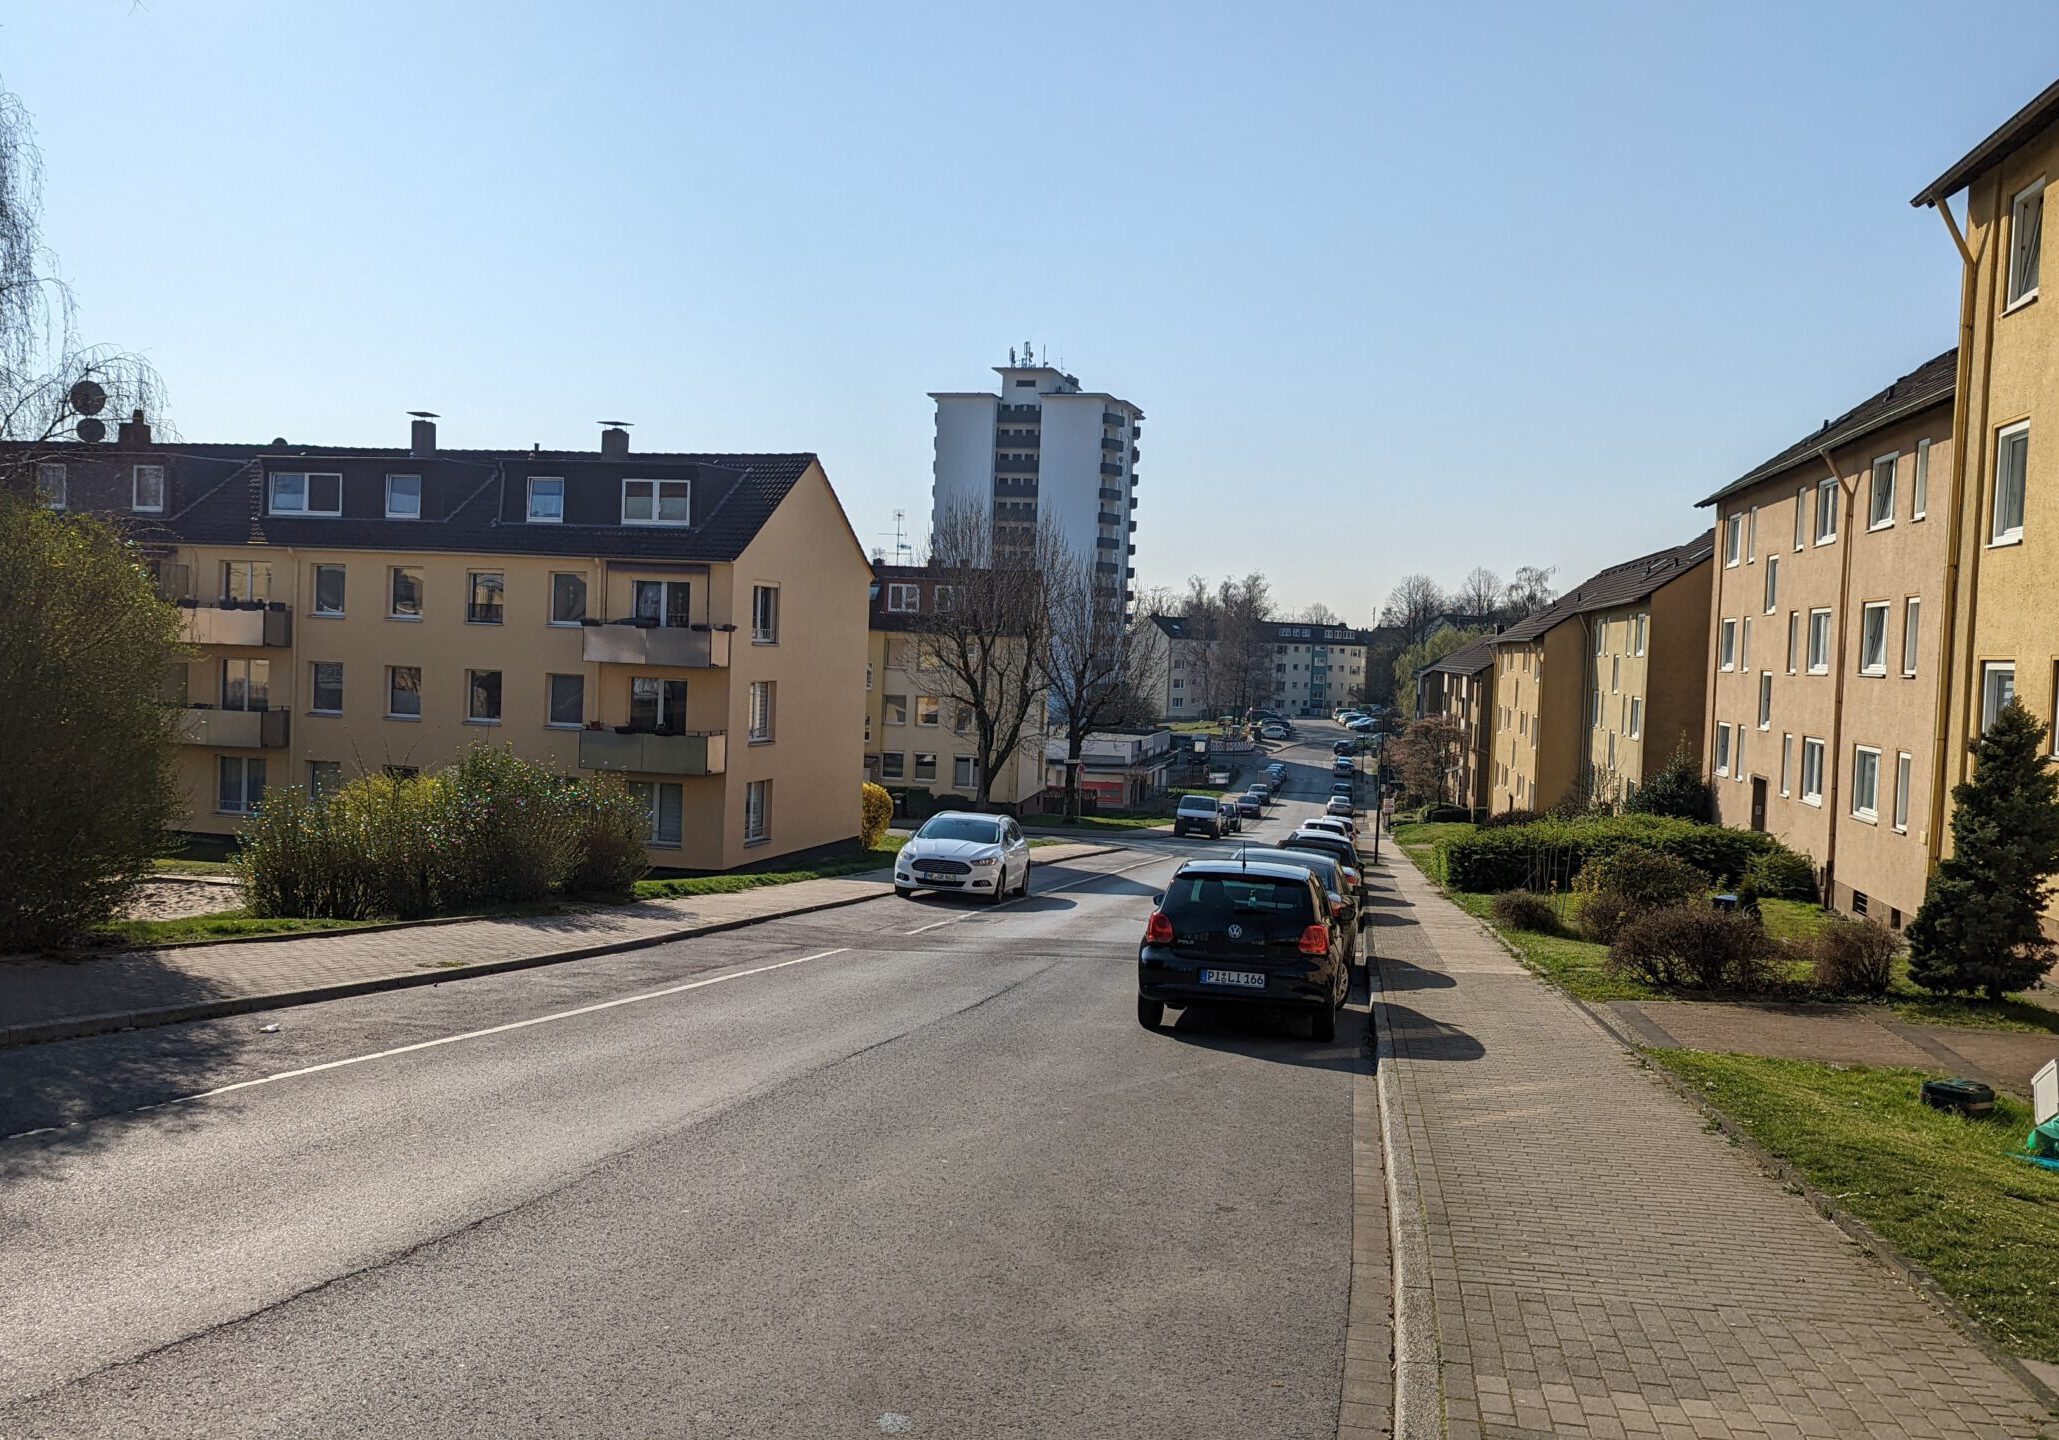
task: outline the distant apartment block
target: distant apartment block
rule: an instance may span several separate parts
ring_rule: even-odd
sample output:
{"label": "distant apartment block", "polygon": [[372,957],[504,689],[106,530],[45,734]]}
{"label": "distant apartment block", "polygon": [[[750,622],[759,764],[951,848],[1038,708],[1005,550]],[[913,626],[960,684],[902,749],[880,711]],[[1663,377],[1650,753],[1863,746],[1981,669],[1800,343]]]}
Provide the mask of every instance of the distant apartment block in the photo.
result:
{"label": "distant apartment block", "polygon": [[[1253,667],[1253,703],[1295,716],[1323,715],[1355,699],[1367,679],[1369,632],[1340,625],[1262,621],[1261,652]],[[1137,642],[1151,651],[1146,668],[1153,677],[1154,704],[1167,720],[1210,718],[1234,704],[1233,685],[1224,681],[1216,637],[1200,623],[1176,616],[1153,616],[1140,627]]]}
{"label": "distant apartment block", "polygon": [[1492,803],[1491,784],[1494,740],[1496,656],[1491,636],[1486,636],[1423,668],[1417,678],[1416,713],[1419,718],[1441,717],[1453,721],[1459,738],[1440,792],[1447,803],[1485,811]]}

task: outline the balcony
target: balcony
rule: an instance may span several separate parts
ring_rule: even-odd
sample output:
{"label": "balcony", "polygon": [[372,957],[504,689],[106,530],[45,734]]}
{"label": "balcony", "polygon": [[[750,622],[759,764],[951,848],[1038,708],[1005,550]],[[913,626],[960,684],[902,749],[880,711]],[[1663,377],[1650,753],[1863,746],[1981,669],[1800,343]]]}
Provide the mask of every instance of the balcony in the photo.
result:
{"label": "balcony", "polygon": [[1035,478],[1020,480],[996,480],[993,493],[998,497],[1027,497],[1034,498],[1038,493],[1038,483]]}
{"label": "balcony", "polygon": [[1105,426],[1121,427],[1125,422],[1124,417],[1116,412],[1104,410],[1102,421]]}
{"label": "balcony", "polygon": [[1122,472],[1120,464],[1103,461],[1099,467],[1100,474],[1114,476],[1120,476]]}
{"label": "balcony", "polygon": [[292,638],[292,612],[284,608],[247,609],[243,608],[196,607],[182,609],[181,639],[187,644],[259,647],[288,647]]}
{"label": "balcony", "polygon": [[1096,546],[1103,549],[1113,550],[1119,548],[1121,542],[1113,537],[1100,536],[1096,538]]}
{"label": "balcony", "polygon": [[617,621],[582,627],[582,659],[589,662],[627,664],[680,668],[725,668],[730,664],[731,630],[705,627],[642,627],[629,622]]}
{"label": "balcony", "polygon": [[720,775],[726,771],[726,732],[714,731],[667,735],[646,732],[624,733],[608,729],[580,731],[578,762],[581,768],[635,773],[692,776]]}
{"label": "balcony", "polygon": [[1036,405],[1013,405],[1004,403],[997,406],[996,417],[998,422],[1018,423],[1023,422],[1038,422],[1041,417],[1041,408]]}
{"label": "balcony", "polygon": [[1114,502],[1119,502],[1122,497],[1121,490],[1113,488],[1103,487],[1098,490],[1098,498],[1103,501]]}
{"label": "balcony", "polygon": [[1036,449],[1040,447],[1040,432],[1036,430],[996,430],[995,445],[998,450],[1024,449]]}
{"label": "balcony", "polygon": [[996,475],[1026,475],[1033,476],[1039,474],[1039,463],[1037,457],[1033,455],[1016,458],[1002,457],[996,459],[994,468]]}
{"label": "balcony", "polygon": [[1113,451],[1120,451],[1123,447],[1123,441],[1119,438],[1104,436],[1101,440],[1101,446],[1104,450]]}
{"label": "balcony", "polygon": [[1097,517],[1100,524],[1106,526],[1118,526],[1121,522],[1121,515],[1116,512],[1100,511]]}
{"label": "balcony", "polygon": [[178,717],[177,736],[179,743],[214,748],[255,749],[279,749],[288,744],[290,715],[286,709],[242,710],[187,708]]}

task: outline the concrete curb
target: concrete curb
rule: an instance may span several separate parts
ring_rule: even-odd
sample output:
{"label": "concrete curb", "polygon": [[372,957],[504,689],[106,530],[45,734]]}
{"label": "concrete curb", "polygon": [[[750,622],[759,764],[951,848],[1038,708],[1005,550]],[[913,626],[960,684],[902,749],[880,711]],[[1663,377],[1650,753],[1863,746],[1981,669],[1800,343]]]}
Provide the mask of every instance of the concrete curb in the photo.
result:
{"label": "concrete curb", "polygon": [[[1639,1067],[1685,1100],[1764,1172],[1794,1190],[1820,1215],[1931,1302],[1973,1345],[2025,1387],[2032,1397],[2059,1418],[2059,1392],[2042,1380],[2024,1362],[1993,1339],[1920,1266],[1902,1254],[1862,1220],[1841,1208],[1833,1198],[1815,1187],[1799,1171],[1763,1147],[1723,1111],[1667,1069],[1652,1062],[1643,1047],[1615,1023],[1613,1015],[1574,996],[1536,971],[1519,951],[1488,922],[1463,912],[1536,978],[1568,1002],[1628,1054]],[[1445,887],[1417,868],[1443,894]]]}
{"label": "concrete curb", "polygon": [[1392,1262],[1393,1352],[1393,1435],[1399,1440],[1436,1440],[1443,1435],[1441,1363],[1421,1195],[1411,1143],[1402,1124],[1394,1043],[1377,960],[1368,967],[1375,1047],[1374,1072],[1384,1164]]}
{"label": "concrete curb", "polygon": [[[149,1028],[461,980],[622,953],[884,899],[892,894],[889,881],[877,881],[883,892],[844,897],[770,913],[693,924],[634,938],[436,970],[413,970],[330,985],[215,999],[142,1010],[104,1012],[0,1028],[0,1050],[135,1029]],[[384,930],[466,922],[452,918],[342,931],[304,932],[290,936],[235,937],[242,940],[335,938]],[[1108,844],[1067,856],[1061,863],[1112,853],[1125,847]]]}

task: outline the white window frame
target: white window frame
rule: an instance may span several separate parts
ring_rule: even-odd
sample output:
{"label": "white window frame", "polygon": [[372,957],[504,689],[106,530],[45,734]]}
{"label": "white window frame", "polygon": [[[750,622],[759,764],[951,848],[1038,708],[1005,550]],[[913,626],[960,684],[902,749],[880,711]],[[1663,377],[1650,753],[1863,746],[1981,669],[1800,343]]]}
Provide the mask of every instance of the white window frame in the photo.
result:
{"label": "white window frame", "polygon": [[1634,695],[1628,698],[1628,735],[1634,739],[1641,739],[1642,729],[1643,701],[1641,696]]}
{"label": "white window frame", "polygon": [[[1855,745],[1853,749],[1854,763],[1852,782],[1851,812],[1853,817],[1865,822],[1878,824],[1878,806],[1882,751],[1877,746]],[[1872,780],[1869,795],[1863,779],[1869,760]]]}
{"label": "white window frame", "polygon": [[[565,481],[563,477],[551,476],[530,476],[526,481],[525,510],[527,524],[563,524],[566,495]],[[539,513],[537,506],[537,488],[541,484],[556,485],[557,514]]]}
{"label": "white window frame", "polygon": [[1890,601],[1862,602],[1858,673],[1863,676],[1880,677],[1887,675],[1888,629]]}
{"label": "white window frame", "polygon": [[747,744],[769,744],[774,738],[776,695],[773,682],[768,680],[755,680],[750,682],[747,694]]}
{"label": "white window frame", "polygon": [[[319,562],[312,565],[310,571],[310,616],[324,618],[342,618],[346,614],[347,600],[347,565],[335,562]],[[324,571],[335,571],[339,578],[339,585],[344,591],[343,602],[333,609],[323,609],[321,598],[321,579]]]}
{"label": "white window frame", "polygon": [[977,757],[966,755],[953,756],[953,789],[961,793],[977,789]]}
{"label": "white window frame", "polygon": [[1776,554],[1769,554],[1764,574],[1763,614],[1776,614],[1778,609],[1778,582],[1780,557]]}
{"label": "white window frame", "polygon": [[2011,198],[2009,244],[2004,313],[2035,301],[2039,295],[2041,258],[2041,229],[2045,178],[2041,176]]}
{"label": "white window frame", "polygon": [[2009,701],[1997,698],[2001,683],[2005,675],[2009,700],[2015,699],[2015,661],[1983,661],[1981,669],[1981,734],[1991,727],[2000,711]]}
{"label": "white window frame", "polygon": [[[132,469],[132,510],[137,513],[163,513],[166,503],[166,475],[164,466],[137,464]],[[146,474],[154,478],[155,501],[147,504],[144,499],[144,483]]]}
{"label": "white window frame", "polygon": [[1732,512],[1726,517],[1724,542],[1725,568],[1735,568],[1742,562],[1743,536],[1743,516],[1741,512]]}
{"label": "white window frame", "polygon": [[1747,615],[1741,620],[1737,656],[1739,670],[1750,670],[1750,643],[1752,631],[1752,618]]}
{"label": "white window frame", "polygon": [[770,817],[771,781],[767,779],[748,781],[745,788],[744,819],[744,842],[747,846],[768,842],[771,837]]}
{"label": "white window frame", "polygon": [[1748,728],[1741,722],[1734,727],[1732,764],[1734,779],[1741,784],[1748,776],[1745,758]]}
{"label": "white window frame", "polygon": [[[645,808],[647,817],[646,842],[649,848],[677,849],[683,844],[684,821],[683,786],[676,782],[630,781],[627,786],[631,793]],[[663,799],[666,791],[676,792],[680,798],[674,814],[679,822],[676,832],[663,829]]]}
{"label": "white window frame", "polygon": [[1795,509],[1795,519],[1793,551],[1798,552],[1804,550],[1809,531],[1813,502],[1812,487],[1805,485],[1798,488]]}
{"label": "white window frame", "polygon": [[[2029,422],[2025,420],[2001,427],[1996,433],[1996,450],[1993,480],[1990,490],[1990,546],[2020,543],[2023,535],[2025,506],[2027,502]],[[2002,504],[2005,467],[2019,437],[2022,441],[2021,451],[2022,461],[2021,473],[2015,477],[2015,512],[2013,525],[2004,525]]]}
{"label": "white window frame", "polygon": [[65,463],[43,462],[36,465],[36,497],[39,504],[53,511],[65,511],[68,504],[68,473]]}
{"label": "white window frame", "polygon": [[1738,622],[1735,618],[1724,618],[1720,620],[1719,641],[1719,670],[1726,672],[1736,669]]}
{"label": "white window frame", "polygon": [[1816,498],[1815,545],[1820,546],[1836,543],[1841,516],[1842,486],[1833,476],[1818,483]]}
{"label": "white window frame", "polygon": [[1792,795],[1793,734],[1785,731],[1782,736],[1779,793],[1782,797],[1788,797]]}
{"label": "white window frame", "polygon": [[752,643],[760,645],[778,644],[780,619],[780,586],[771,584],[754,584],[752,598]]}
{"label": "white window frame", "polygon": [[[1899,451],[1875,459],[1871,464],[1868,497],[1868,530],[1872,531],[1890,528],[1894,525],[1896,516],[1896,473],[1899,457]],[[1881,514],[1883,494],[1885,498],[1885,515]]]}
{"label": "white window frame", "polygon": [[[563,628],[581,628],[586,612],[586,603],[590,590],[585,572],[549,572],[547,624]],[[558,619],[559,582],[566,579],[577,580],[580,586],[580,617],[571,619]]]}
{"label": "white window frame", "polygon": [[[1806,652],[1807,672],[1812,675],[1828,675],[1831,665],[1831,652],[1834,647],[1833,611],[1828,608],[1821,607],[1810,610]],[[1818,660],[1818,618],[1821,617],[1822,659]]]}
{"label": "white window frame", "polygon": [[[267,512],[273,515],[303,518],[336,518],[342,515],[342,475],[337,472],[282,471],[271,471],[266,478],[266,492]],[[332,509],[312,509],[312,481],[317,477],[336,480],[336,507]],[[279,482],[288,477],[296,477],[300,482],[299,507],[283,506],[279,503]]]}
{"label": "white window frame", "polygon": [[1716,728],[1716,739],[1713,771],[1716,776],[1725,777],[1731,773],[1731,726],[1726,722],[1718,722]]}
{"label": "white window frame", "polygon": [[1801,655],[1800,640],[1800,623],[1801,611],[1791,609],[1788,613],[1788,637],[1786,661],[1786,672],[1790,675],[1798,674],[1798,663]]}
{"label": "white window frame", "polygon": [[[624,477],[621,483],[621,523],[625,525],[652,526],[679,528],[691,526],[691,480],[686,478]],[[631,486],[650,486],[651,514],[649,518],[632,518],[629,512]],[[661,513],[667,488],[677,487],[682,491],[686,513],[683,518],[670,519],[662,518]]]}
{"label": "white window frame", "polygon": [[1904,599],[1904,630],[1902,640],[1901,674],[1905,677],[1912,677],[1918,674],[1921,612],[1921,596],[1909,596]]}
{"label": "white window frame", "polygon": [[[422,478],[421,474],[393,473],[385,476],[385,518],[399,520],[418,520],[422,518],[423,493]],[[395,481],[413,480],[414,485],[413,510],[395,507]]]}
{"label": "white window frame", "polygon": [[[1804,803],[1819,806],[1823,803],[1823,776],[1825,745],[1824,739],[1803,735],[1801,750],[1801,798]],[[1812,763],[1814,768],[1813,789],[1811,775]]]}
{"label": "white window frame", "polygon": [[[505,705],[505,673],[497,669],[466,669],[466,712],[465,723],[475,725],[500,725],[502,721]],[[483,675],[492,675],[498,679],[500,692],[496,697],[496,713],[490,716],[482,716],[474,712],[476,679]]]}
{"label": "white window frame", "polygon": [[1752,505],[1746,513],[1745,548],[1746,563],[1756,563],[1756,536],[1758,505]]}
{"label": "white window frame", "polygon": [[1770,723],[1772,703],[1773,671],[1761,671],[1759,679],[1758,713],[1757,726],[1762,731],[1770,730]]}
{"label": "white window frame", "polygon": [[[426,567],[407,565],[389,566],[388,602],[387,619],[409,622],[421,622],[426,611]],[[397,610],[397,581],[403,573],[411,573],[416,577],[418,610],[413,613]]]}
{"label": "white window frame", "polygon": [[1906,834],[1909,828],[1910,799],[1913,777],[1913,756],[1908,752],[1898,752],[1896,758],[1895,787],[1891,825],[1896,832]]}
{"label": "white window frame", "polygon": [[889,613],[906,614],[920,613],[920,602],[921,590],[919,585],[906,582],[890,582],[887,587],[886,608]]}
{"label": "white window frame", "polygon": [[1646,655],[1649,627],[1649,612],[1642,612],[1635,616],[1633,634],[1633,654],[1640,657]]}
{"label": "white window frame", "polygon": [[1929,438],[1918,439],[1916,447],[1912,488],[1912,521],[1920,521],[1926,517],[1929,462],[1932,442]]}
{"label": "white window frame", "polygon": [[[257,808],[257,802],[268,787],[265,756],[217,756],[215,793],[217,814],[252,814]],[[238,779],[236,788],[239,805],[231,806],[222,804],[222,775],[232,765],[235,769]],[[250,776],[254,765],[259,779],[256,798],[251,795]]]}
{"label": "white window frame", "polygon": [[[422,720],[422,666],[390,666],[386,667],[386,695],[385,718],[390,720],[417,721]],[[404,672],[412,672],[415,680],[413,692],[417,709],[413,714],[394,710],[394,698],[401,691],[397,684],[398,676]]]}

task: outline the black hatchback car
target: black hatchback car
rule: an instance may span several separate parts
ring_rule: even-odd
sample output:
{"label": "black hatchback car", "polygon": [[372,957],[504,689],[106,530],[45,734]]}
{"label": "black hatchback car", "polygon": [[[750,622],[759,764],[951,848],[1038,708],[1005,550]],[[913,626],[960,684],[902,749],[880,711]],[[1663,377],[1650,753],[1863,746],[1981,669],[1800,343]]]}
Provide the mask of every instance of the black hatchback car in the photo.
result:
{"label": "black hatchback car", "polygon": [[1337,1012],[1349,994],[1352,936],[1332,913],[1325,889],[1314,874],[1300,866],[1216,860],[1191,862],[1177,871],[1149,920],[1139,954],[1138,1021],[1148,1029],[1161,1028],[1166,1005],[1232,1004],[1301,1011],[1309,1015],[1312,1039],[1334,1040]]}

